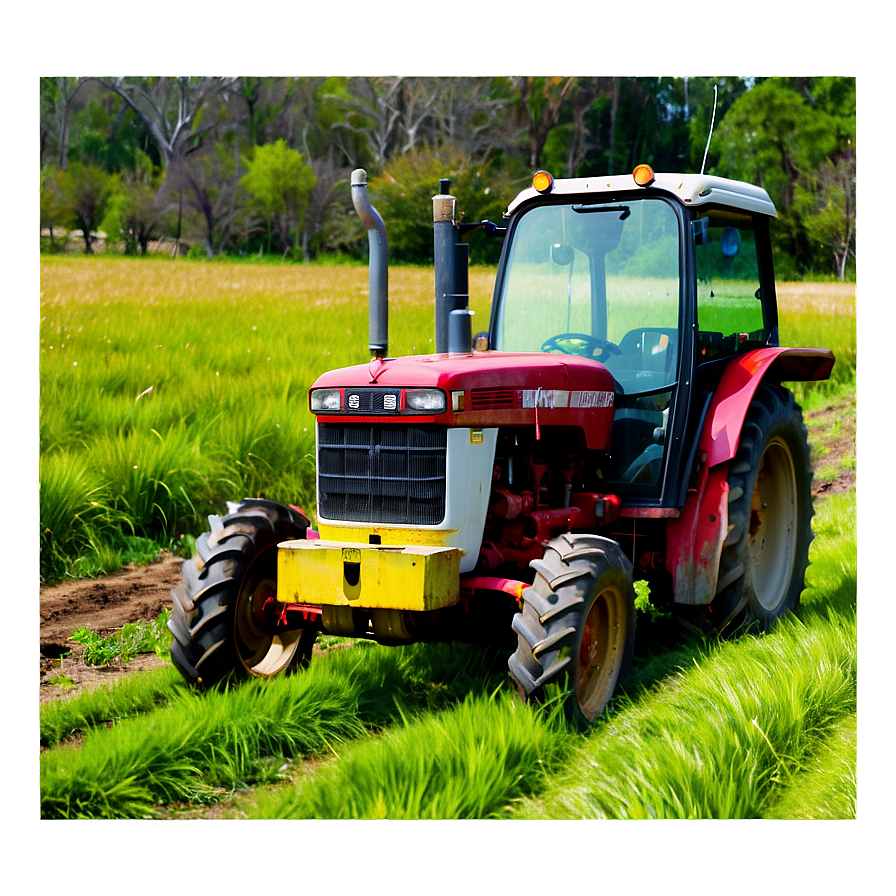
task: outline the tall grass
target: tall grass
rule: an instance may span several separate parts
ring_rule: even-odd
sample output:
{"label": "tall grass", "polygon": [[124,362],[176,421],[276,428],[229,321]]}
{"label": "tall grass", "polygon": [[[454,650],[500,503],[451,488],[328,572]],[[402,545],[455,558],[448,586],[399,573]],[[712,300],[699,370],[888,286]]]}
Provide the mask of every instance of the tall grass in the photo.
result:
{"label": "tall grass", "polygon": [[[855,493],[828,499],[821,508],[803,614],[783,620],[771,634],[710,647],[676,674],[616,711],[576,748],[561,774],[554,776],[539,798],[527,800],[515,814],[529,818],[761,818],[813,763],[841,722],[856,712],[857,655],[856,640],[856,560]],[[838,797],[845,806],[855,802],[855,776],[841,773],[833,787],[846,788]]]}
{"label": "tall grass", "polygon": [[519,814],[528,817],[559,818],[758,818],[774,787],[787,784],[837,721],[856,709],[855,624],[814,629],[789,621],[772,635],[724,646],[620,711],[584,743],[538,801]]}
{"label": "tall grass", "polygon": [[48,702],[40,706],[40,744],[45,747],[54,747],[72,735],[105,725],[127,717],[144,713],[165,705],[187,689],[180,673],[171,665],[163,668],[129,675],[110,686],[100,688],[69,699]]}
{"label": "tall grass", "polygon": [[479,694],[444,712],[415,719],[373,741],[358,741],[316,775],[304,778],[294,787],[261,793],[246,813],[254,818],[383,819],[485,819],[501,816],[512,801],[539,789],[544,772],[556,766],[571,736],[556,715],[551,719],[505,692],[496,698]]}
{"label": "tall grass", "polygon": [[[184,532],[202,530],[207,513],[221,511],[225,501],[261,495],[314,510],[314,419],[307,409],[307,390],[322,371],[367,361],[367,269],[363,266],[234,265],[170,260],[46,257],[41,259],[40,410],[41,490],[53,494],[54,511],[42,498],[42,529],[54,545],[41,553],[41,578],[48,583],[74,571],[76,559],[110,536],[112,529],[153,538],[165,547]],[[781,292],[781,341],[786,344],[832,346],[837,353],[836,382],[855,377],[855,297],[837,284],[815,284]],[[425,354],[433,349],[433,274],[430,268],[397,267],[390,271],[390,355]],[[104,494],[99,503],[115,513],[115,522],[88,537],[77,508],[88,481],[74,482],[68,500],[48,478],[53,470],[74,462]],[[471,307],[475,310],[474,329],[487,329],[494,275],[491,269],[473,267],[470,274]],[[825,386],[798,387],[801,400],[821,401]]]}
{"label": "tall grass", "polygon": [[[112,696],[90,713],[92,697],[46,718],[46,738],[57,740],[68,725],[85,731],[80,749],[54,748],[41,755],[41,815],[45,818],[124,818],[152,816],[158,804],[185,800],[201,802],[260,781],[270,781],[285,760],[332,749],[346,740],[362,737],[369,728],[388,726],[400,717],[399,704],[407,714],[438,709],[485,685],[495,686],[493,651],[444,645],[421,645],[405,649],[364,645],[352,650],[330,652],[299,675],[251,681],[206,694],[149,687],[142,698],[127,692]],[[104,715],[138,712],[146,706],[146,693],[168,701],[146,717],[121,718],[110,730],[100,726]]]}

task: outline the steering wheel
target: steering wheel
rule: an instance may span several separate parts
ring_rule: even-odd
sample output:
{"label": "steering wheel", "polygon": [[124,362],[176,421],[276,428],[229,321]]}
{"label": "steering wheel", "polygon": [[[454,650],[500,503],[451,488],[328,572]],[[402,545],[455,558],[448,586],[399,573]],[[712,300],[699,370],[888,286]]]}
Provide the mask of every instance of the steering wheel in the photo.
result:
{"label": "steering wheel", "polygon": [[[609,355],[620,355],[622,351],[617,344],[607,340],[581,333],[563,333],[551,337],[544,342],[541,348],[542,352],[573,354],[602,361]],[[601,349],[601,354],[595,358],[595,352]]]}

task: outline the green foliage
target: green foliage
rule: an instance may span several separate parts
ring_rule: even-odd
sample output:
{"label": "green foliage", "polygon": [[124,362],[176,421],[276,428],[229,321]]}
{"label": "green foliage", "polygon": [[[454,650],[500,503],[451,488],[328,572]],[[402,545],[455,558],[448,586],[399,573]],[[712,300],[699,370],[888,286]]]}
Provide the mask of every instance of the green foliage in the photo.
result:
{"label": "green foliage", "polygon": [[818,820],[855,819],[857,810],[857,715],[851,714],[835,725],[818,750],[806,764],[806,768],[794,777],[778,798],[764,814],[766,818],[797,820]]}
{"label": "green foliage", "polygon": [[[780,213],[772,232],[778,277],[788,277],[814,270],[827,270],[845,276],[847,259],[854,254],[855,129],[854,124],[855,80],[850,78],[822,79],[801,89],[784,78],[769,78],[740,96],[718,126],[719,159],[716,172],[765,187]],[[815,87],[821,100],[811,96]]]}
{"label": "green foliage", "polygon": [[[387,164],[382,174],[370,180],[370,190],[373,203],[383,216],[386,224],[390,260],[432,265],[433,246],[432,197],[439,192],[439,179],[451,179],[451,194],[458,197],[456,214],[462,221],[475,222],[485,219],[500,223],[503,212],[510,200],[524,186],[525,174],[519,168],[465,158],[459,148],[446,146],[438,149],[428,148],[406,152]],[[496,262],[502,242],[474,230],[467,240],[471,246],[471,260],[477,263]]]}
{"label": "green foliage", "polygon": [[56,581],[66,573],[74,559],[87,552],[98,543],[116,536],[124,520],[114,507],[109,488],[90,466],[86,458],[62,451],[51,456],[41,455],[39,461],[40,565],[41,581]]}
{"label": "green foliage", "polygon": [[59,175],[59,200],[65,222],[68,226],[82,230],[86,253],[91,253],[94,240],[94,233],[98,228],[104,214],[107,203],[115,188],[116,179],[97,166],[88,165],[78,162],[72,162],[67,169]]}
{"label": "green foliage", "polygon": [[282,139],[270,144],[256,147],[252,158],[246,161],[248,172],[239,181],[269,217],[274,220],[281,247],[285,251],[289,245],[290,229],[293,234],[293,246],[298,245],[298,232],[306,210],[309,191],[315,186],[317,179],[312,168],[305,162],[302,154],[291,148]]}
{"label": "green foliage", "polygon": [[102,637],[95,631],[82,627],[75,629],[70,639],[84,646],[83,659],[87,665],[98,666],[116,663],[127,663],[141,653],[154,653],[161,657],[167,657],[171,636],[167,628],[167,623],[171,613],[170,608],[165,608],[156,619],[148,623],[135,622],[129,623],[108,637]]}
{"label": "green foliage", "polygon": [[670,611],[658,607],[653,604],[651,600],[651,594],[649,585],[645,580],[634,581],[635,597],[634,606],[637,611],[645,615],[649,621],[653,622],[671,617]]}

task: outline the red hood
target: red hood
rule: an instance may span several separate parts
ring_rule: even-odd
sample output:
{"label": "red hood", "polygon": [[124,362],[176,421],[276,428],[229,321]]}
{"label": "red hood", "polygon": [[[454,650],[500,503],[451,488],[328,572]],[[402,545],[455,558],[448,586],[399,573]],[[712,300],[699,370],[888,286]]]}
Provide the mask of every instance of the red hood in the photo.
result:
{"label": "red hood", "polygon": [[[417,423],[436,423],[452,427],[534,427],[538,433],[544,428],[574,428],[582,431],[587,448],[603,450],[608,447],[614,412],[615,380],[606,367],[595,361],[572,355],[537,353],[489,352],[457,356],[443,354],[402,357],[330,371],[319,377],[312,388],[351,389],[378,387],[388,389],[438,388],[446,393],[448,406],[445,412],[432,415],[413,415]],[[370,422],[381,418],[343,412],[325,414],[320,420]]]}
{"label": "red hood", "polygon": [[614,378],[603,365],[595,361],[572,355],[536,353],[517,353],[490,351],[458,356],[443,354],[402,357],[334,370],[320,375],[313,388],[376,385],[386,387],[439,387],[447,392],[477,389],[533,389],[614,391]]}

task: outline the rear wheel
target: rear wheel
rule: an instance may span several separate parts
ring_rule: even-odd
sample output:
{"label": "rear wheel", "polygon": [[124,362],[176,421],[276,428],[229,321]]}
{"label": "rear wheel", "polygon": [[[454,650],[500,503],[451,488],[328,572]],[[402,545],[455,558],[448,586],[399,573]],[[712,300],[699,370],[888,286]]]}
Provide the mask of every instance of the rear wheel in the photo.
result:
{"label": "rear wheel", "polygon": [[224,517],[210,516],[211,530],[197,539],[195,556],[183,564],[181,585],[172,591],[173,606],[169,627],[175,637],[170,650],[173,663],[188,682],[210,687],[232,672],[242,675],[268,677],[308,663],[318,630],[310,627],[277,631],[273,625],[270,600],[276,598],[277,546],[283,540],[305,538],[308,520],[294,509],[274,502],[256,499],[243,501]]}
{"label": "rear wheel", "polygon": [[567,692],[565,705],[568,717],[581,728],[587,726],[600,714],[625,676],[630,665],[634,646],[634,596],[631,565],[616,542],[598,536],[567,534],[551,541],[542,560],[530,564],[536,573],[533,585],[522,593],[522,611],[514,616],[513,627],[518,637],[518,648],[509,661],[510,674],[526,700],[542,700],[547,685],[558,684]]}
{"label": "rear wheel", "polygon": [[768,631],[781,616],[797,608],[803,587],[812,535],[811,467],[806,432],[800,409],[789,390],[766,384],[760,386],[746,416],[737,454],[729,470],[729,532],[722,552],[717,590],[710,612],[716,627],[727,631],[747,623]]}

